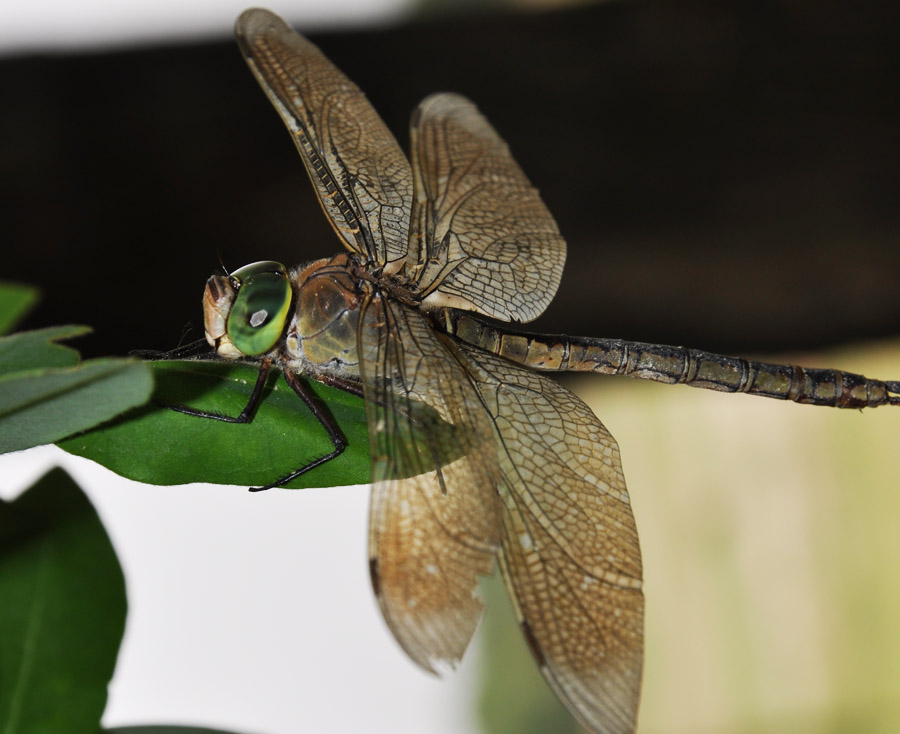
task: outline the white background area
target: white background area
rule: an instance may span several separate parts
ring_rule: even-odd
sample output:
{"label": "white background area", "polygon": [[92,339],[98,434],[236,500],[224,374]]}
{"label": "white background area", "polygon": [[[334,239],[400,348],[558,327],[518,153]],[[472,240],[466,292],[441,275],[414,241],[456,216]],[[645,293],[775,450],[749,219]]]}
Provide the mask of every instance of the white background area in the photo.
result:
{"label": "white background area", "polygon": [[0,0],[0,54],[40,51],[45,52],[120,48],[141,44],[182,42],[195,38],[223,38],[231,35],[234,21],[243,9],[255,6],[267,7],[307,31],[314,28],[356,26],[390,22],[402,16],[415,4],[413,0],[241,0],[80,0]]}
{"label": "white background area", "polygon": [[367,487],[249,493],[246,488],[208,485],[148,486],[122,479],[102,467],[49,446],[0,457],[0,494],[10,500],[55,464],[64,467],[88,493],[108,531],[125,572],[129,606],[126,629],[104,721],[106,726],[173,723],[215,727],[244,734],[283,734],[336,732],[462,734],[479,730],[471,715],[476,685],[476,644],[458,670],[439,679],[422,671],[409,661],[382,621],[367,575]]}

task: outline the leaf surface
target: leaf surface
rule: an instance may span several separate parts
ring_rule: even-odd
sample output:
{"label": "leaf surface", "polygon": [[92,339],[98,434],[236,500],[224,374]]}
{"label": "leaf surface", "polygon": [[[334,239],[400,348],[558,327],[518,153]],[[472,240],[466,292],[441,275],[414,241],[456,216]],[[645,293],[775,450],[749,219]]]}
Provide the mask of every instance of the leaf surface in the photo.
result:
{"label": "leaf surface", "polygon": [[[332,451],[332,445],[325,430],[275,370],[269,377],[262,401],[251,423],[235,424],[183,414],[162,406],[177,404],[233,416],[238,415],[249,400],[258,372],[256,366],[238,363],[193,360],[148,362],[157,380],[153,403],[131,412],[96,429],[59,442],[65,451],[94,460],[125,477],[149,484],[170,485],[196,482],[257,486],[277,480],[301,466]],[[342,455],[288,483],[289,488],[338,486],[369,482],[369,445],[363,400],[355,395],[309,380],[310,387],[337,422],[349,443]]]}
{"label": "leaf surface", "polygon": [[57,732],[93,734],[98,730],[125,623],[126,601],[123,575],[107,535],[93,507],[79,487],[61,469],[54,469],[12,502],[0,502],[0,698],[0,730],[5,734],[32,734],[36,732]]}

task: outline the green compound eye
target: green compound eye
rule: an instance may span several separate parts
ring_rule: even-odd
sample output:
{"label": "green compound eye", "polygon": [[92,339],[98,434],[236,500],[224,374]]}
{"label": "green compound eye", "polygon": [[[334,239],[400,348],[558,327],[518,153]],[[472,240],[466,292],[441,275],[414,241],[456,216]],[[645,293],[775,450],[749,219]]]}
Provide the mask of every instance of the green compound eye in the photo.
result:
{"label": "green compound eye", "polygon": [[227,321],[227,333],[235,348],[246,356],[258,356],[271,350],[278,340],[284,328],[291,303],[292,291],[285,267],[279,263],[271,261],[262,261],[245,266],[231,274],[231,278],[239,288]]}

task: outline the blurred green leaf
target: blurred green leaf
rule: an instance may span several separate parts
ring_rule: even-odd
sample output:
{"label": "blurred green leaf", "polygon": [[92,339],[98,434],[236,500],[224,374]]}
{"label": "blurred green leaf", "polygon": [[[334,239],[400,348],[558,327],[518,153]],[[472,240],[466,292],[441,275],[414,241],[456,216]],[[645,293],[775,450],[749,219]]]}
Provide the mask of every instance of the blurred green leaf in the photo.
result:
{"label": "blurred green leaf", "polygon": [[[98,428],[58,443],[65,451],[94,460],[121,475],[145,483],[167,485],[200,482],[256,486],[272,482],[333,449],[327,433],[303,403],[273,369],[255,418],[248,424],[234,424],[182,414],[161,406],[147,405]],[[244,363],[198,361],[148,362],[156,377],[155,402],[163,406],[177,404],[228,415],[238,416],[250,397],[259,370]],[[348,447],[339,457],[301,476],[286,486],[293,488],[337,486],[369,482],[370,471],[369,448],[364,402],[356,395],[309,380],[310,388],[330,411],[348,440]]]}
{"label": "blurred green leaf", "polygon": [[90,327],[77,325],[67,325],[17,333],[0,338],[0,376],[16,372],[32,370],[39,368],[61,368],[77,366],[80,360],[77,350],[56,342],[84,335],[90,333]]}
{"label": "blurred green leaf", "polygon": [[[0,376],[0,454],[53,442],[108,420],[123,411],[146,402],[153,390],[152,373],[146,364],[130,360],[114,359],[99,359],[68,367],[40,367],[7,373]],[[48,343],[42,354],[49,359],[62,359],[65,352],[54,353]]]}
{"label": "blurred green leaf", "polygon": [[103,359],[81,363],[77,351],[56,342],[90,332],[89,327],[69,325],[19,333],[0,338],[0,454],[50,443],[103,422],[128,409],[146,402],[152,391],[152,374],[145,364],[133,360]]}
{"label": "blurred green leaf", "polygon": [[98,729],[124,628],[126,605],[124,581],[115,553],[96,513],[83,492],[61,469],[54,469],[11,503],[0,501],[0,697],[0,730],[5,734],[29,734],[55,732],[94,734]]}
{"label": "blurred green leaf", "polygon": [[0,282],[0,334],[7,334],[37,302],[39,297],[39,290],[31,286],[8,282]]}

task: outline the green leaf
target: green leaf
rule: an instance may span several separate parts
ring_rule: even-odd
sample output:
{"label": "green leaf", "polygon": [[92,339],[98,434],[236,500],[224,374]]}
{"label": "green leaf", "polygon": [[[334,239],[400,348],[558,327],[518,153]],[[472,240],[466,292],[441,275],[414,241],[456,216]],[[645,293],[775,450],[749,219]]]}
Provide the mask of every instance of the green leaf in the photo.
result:
{"label": "green leaf", "polygon": [[[152,390],[152,374],[145,364],[132,360],[108,359],[80,363],[79,352],[56,342],[90,333],[89,327],[69,325],[24,332],[0,338],[0,454],[50,443],[103,422],[128,409],[147,402]],[[0,333],[10,327],[37,299],[37,290],[24,286],[0,283]]]}
{"label": "green leaf", "polygon": [[[196,482],[258,486],[273,482],[301,466],[329,453],[333,447],[324,429],[276,371],[272,371],[255,418],[249,424],[234,424],[182,414],[158,405],[142,407],[92,431],[58,442],[65,451],[94,460],[125,477],[150,484],[169,485]],[[177,404],[233,416],[238,415],[247,403],[258,375],[257,367],[245,364],[196,360],[150,362],[157,383],[153,401],[164,406]],[[301,476],[286,486],[293,488],[337,486],[369,482],[370,471],[369,448],[364,402],[356,395],[309,380],[310,387],[334,417],[348,441],[348,447],[340,456]]]}
{"label": "green leaf", "polygon": [[146,402],[153,390],[152,374],[146,364],[130,360],[112,359],[97,359],[73,367],[59,368],[39,368],[0,375],[0,453],[51,443],[110,419],[123,411]]}
{"label": "green leaf", "polygon": [[39,291],[35,287],[9,282],[0,282],[0,334],[8,333],[37,302],[39,297]]}
{"label": "green leaf", "polygon": [[0,501],[0,697],[0,730],[5,734],[33,734],[37,732],[95,733],[98,729],[124,628],[126,609],[124,579],[113,548],[93,507],[78,486],[62,470],[54,469],[11,503]]}
{"label": "green leaf", "polygon": [[73,348],[55,343],[61,340],[77,337],[91,332],[88,326],[67,325],[17,333],[10,336],[0,337],[0,376],[15,372],[32,370],[38,368],[60,368],[77,366],[80,360],[78,352]]}

